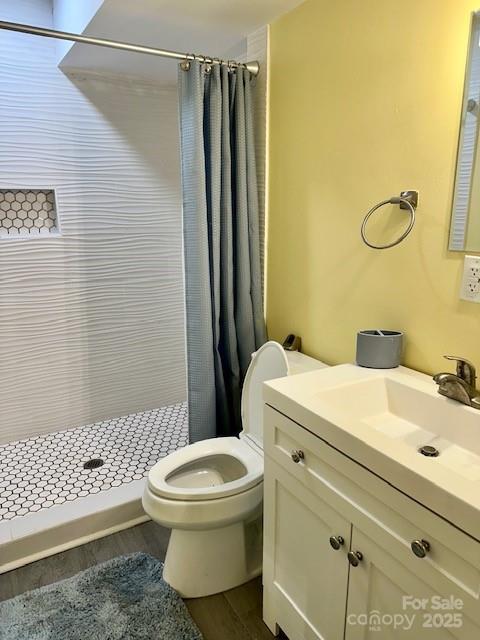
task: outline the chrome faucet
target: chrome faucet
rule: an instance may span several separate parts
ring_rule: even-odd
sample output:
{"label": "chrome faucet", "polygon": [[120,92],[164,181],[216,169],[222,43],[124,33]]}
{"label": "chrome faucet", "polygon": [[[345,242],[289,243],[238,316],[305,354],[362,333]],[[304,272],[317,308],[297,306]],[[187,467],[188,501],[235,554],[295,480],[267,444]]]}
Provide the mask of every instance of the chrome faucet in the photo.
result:
{"label": "chrome faucet", "polygon": [[446,359],[456,361],[456,374],[450,373],[439,373],[433,376],[433,380],[439,385],[438,392],[443,395],[449,398],[460,402],[476,409],[480,409],[480,392],[476,390],[476,373],[475,368],[472,363],[462,358],[451,356],[444,356]]}

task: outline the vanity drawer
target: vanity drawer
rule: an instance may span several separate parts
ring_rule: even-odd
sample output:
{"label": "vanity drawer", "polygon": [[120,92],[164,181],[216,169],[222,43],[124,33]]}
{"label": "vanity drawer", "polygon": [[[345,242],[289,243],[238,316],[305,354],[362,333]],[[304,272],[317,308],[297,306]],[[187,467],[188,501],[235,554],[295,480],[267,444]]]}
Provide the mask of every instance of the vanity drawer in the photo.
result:
{"label": "vanity drawer", "polygon": [[[466,607],[474,613],[469,616],[476,620],[480,618],[480,543],[442,518],[389,484],[337,450],[320,438],[267,405],[265,409],[264,438],[265,455],[271,458],[291,474],[307,488],[350,519],[354,527],[371,531],[374,527],[376,543],[390,551],[393,545],[398,558],[441,595],[449,596],[460,591]],[[423,559],[416,557],[410,545],[416,540],[426,540],[430,547]],[[291,454],[296,451],[302,451],[304,457],[295,462]]]}

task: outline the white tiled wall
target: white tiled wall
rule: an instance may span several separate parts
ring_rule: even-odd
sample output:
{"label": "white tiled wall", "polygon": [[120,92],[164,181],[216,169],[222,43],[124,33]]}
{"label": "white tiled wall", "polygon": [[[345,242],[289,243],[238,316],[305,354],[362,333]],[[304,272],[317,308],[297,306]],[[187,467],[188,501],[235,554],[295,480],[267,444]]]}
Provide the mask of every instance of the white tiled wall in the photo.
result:
{"label": "white tiled wall", "polygon": [[[176,88],[161,88],[132,80],[90,75],[67,76],[56,67],[55,44],[53,40],[3,31],[0,40],[0,185],[21,189],[55,187],[61,222],[61,237],[47,236],[30,241],[0,238],[0,389],[0,443],[185,401],[185,373],[180,185]],[[0,0],[1,19],[50,26],[52,17],[50,0]]]}

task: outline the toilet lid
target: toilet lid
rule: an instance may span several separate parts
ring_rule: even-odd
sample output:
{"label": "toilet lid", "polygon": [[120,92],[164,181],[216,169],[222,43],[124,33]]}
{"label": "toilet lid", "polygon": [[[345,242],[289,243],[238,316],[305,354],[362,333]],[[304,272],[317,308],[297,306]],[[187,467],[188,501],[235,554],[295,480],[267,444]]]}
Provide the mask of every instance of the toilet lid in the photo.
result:
{"label": "toilet lid", "polygon": [[287,357],[283,348],[280,344],[274,341],[269,341],[254,353],[246,374],[243,387],[241,402],[241,412],[243,431],[241,435],[250,438],[263,449],[263,382],[288,375],[289,368]]}

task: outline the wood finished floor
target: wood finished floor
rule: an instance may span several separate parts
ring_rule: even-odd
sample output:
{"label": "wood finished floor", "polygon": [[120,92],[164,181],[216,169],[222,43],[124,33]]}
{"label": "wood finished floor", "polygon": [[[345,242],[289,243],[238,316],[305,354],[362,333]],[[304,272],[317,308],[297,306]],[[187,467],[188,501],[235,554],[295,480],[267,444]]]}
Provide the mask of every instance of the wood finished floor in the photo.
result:
{"label": "wood finished floor", "polygon": [[[71,576],[89,567],[120,555],[141,551],[163,560],[165,556],[169,535],[169,531],[151,522],[143,524],[49,557],[7,573],[0,575],[0,600],[8,599],[24,592]],[[262,610],[261,581],[259,578],[228,592],[203,598],[185,600],[189,611],[206,640],[270,640],[274,637],[262,621]]]}

